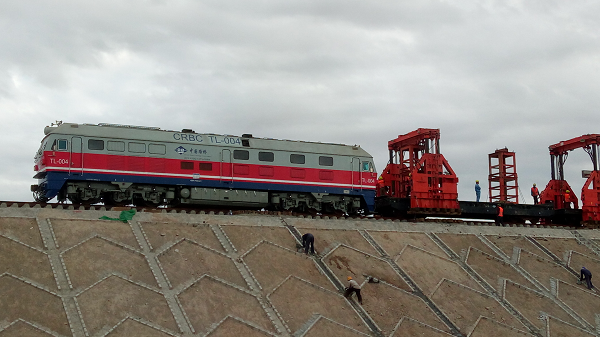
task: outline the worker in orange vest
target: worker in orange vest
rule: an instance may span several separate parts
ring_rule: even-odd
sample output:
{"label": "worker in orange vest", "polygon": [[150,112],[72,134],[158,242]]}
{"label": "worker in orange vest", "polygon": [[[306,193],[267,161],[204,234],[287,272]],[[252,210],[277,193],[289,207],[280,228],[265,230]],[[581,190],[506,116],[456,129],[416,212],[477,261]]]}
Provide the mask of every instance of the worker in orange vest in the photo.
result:
{"label": "worker in orange vest", "polygon": [[569,209],[571,208],[571,202],[570,191],[568,190],[566,190],[564,196],[564,208]]}
{"label": "worker in orange vest", "polygon": [[496,219],[496,225],[498,226],[502,226],[503,224],[503,211],[504,211],[503,207],[499,204],[497,205],[498,211]]}
{"label": "worker in orange vest", "polygon": [[537,205],[538,203],[539,192],[538,188],[537,188],[535,183],[533,183],[533,187],[531,189],[531,196],[532,196],[534,201],[534,205]]}

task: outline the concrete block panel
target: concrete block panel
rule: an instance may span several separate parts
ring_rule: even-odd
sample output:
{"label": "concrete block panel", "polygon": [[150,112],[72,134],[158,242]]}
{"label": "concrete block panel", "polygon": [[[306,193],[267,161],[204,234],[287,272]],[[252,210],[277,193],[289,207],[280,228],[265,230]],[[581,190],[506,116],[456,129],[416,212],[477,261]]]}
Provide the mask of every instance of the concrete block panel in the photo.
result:
{"label": "concrete block panel", "polygon": [[321,315],[329,319],[364,333],[369,333],[369,329],[350,304],[340,293],[333,292],[294,277],[289,277],[278,287],[271,293],[267,297],[278,313],[288,328],[290,333],[294,333],[302,327],[315,314]]}
{"label": "concrete block panel", "polygon": [[[522,324],[498,302],[490,296],[448,280],[444,280],[439,286],[431,297],[436,304],[446,315],[460,330],[463,334],[467,335],[473,331],[480,317],[485,317],[520,330],[527,330],[527,327]],[[457,301],[458,298],[468,298],[468,301]]]}
{"label": "concrete block panel", "polygon": [[159,255],[157,257],[161,267],[166,276],[171,288],[177,287],[185,283],[195,281],[205,274],[218,278],[237,285],[243,288],[249,288],[232,260],[227,256],[183,238],[181,241],[175,244]]}
{"label": "concrete block panel", "polygon": [[142,222],[140,225],[149,244],[152,251],[160,251],[176,242],[186,239],[203,245],[218,251],[224,252],[224,249],[206,221],[202,223],[186,223],[170,222],[166,223],[156,222]]}
{"label": "concrete block panel", "polygon": [[424,233],[419,233],[383,231],[369,231],[369,233],[377,242],[391,257],[395,257],[401,253],[406,246],[410,245],[439,256],[443,257],[447,257],[446,253],[432,240]]}
{"label": "concrete block panel", "polygon": [[365,275],[371,276],[388,283],[398,288],[405,290],[409,292],[414,291],[410,287],[393,269],[386,261],[375,256],[344,246],[340,246],[328,254],[323,260],[329,268],[335,275],[341,284],[347,284],[347,277],[352,276],[357,282],[362,283],[367,279]]}
{"label": "concrete block panel", "polygon": [[510,264],[493,256],[473,248],[468,251],[467,264],[492,287],[497,291],[501,291],[504,285],[502,279],[507,279],[519,284],[527,285],[529,287],[533,287],[535,286],[520,273]]}
{"label": "concrete block panel", "polygon": [[275,329],[264,308],[260,301],[250,293],[242,289],[210,277],[205,276],[180,293],[177,297],[181,305],[190,324],[196,333],[203,335],[210,331],[212,326],[217,324],[228,316],[236,317],[256,325],[266,331],[275,332]]}
{"label": "concrete block panel", "polygon": [[[24,321],[60,334],[67,335],[71,333],[68,323],[68,319],[61,300],[58,296],[34,286],[24,281],[9,275],[0,275],[0,302],[0,321],[13,322],[20,319]],[[24,329],[31,330],[20,325],[14,328],[20,330]]]}
{"label": "concrete block panel", "polygon": [[163,295],[157,292],[116,276],[110,276],[82,292],[76,298],[86,330],[91,336],[105,330],[111,330],[127,317],[137,317],[169,331],[179,332],[178,327],[166,301]]}
{"label": "concrete block panel", "polygon": [[323,273],[318,269],[312,258],[307,257],[306,255],[283,248],[267,242],[262,242],[243,256],[243,261],[245,262],[253,276],[258,282],[265,293],[269,293],[274,289],[290,275],[297,277],[334,292],[336,289]]}
{"label": "concrete block panel", "polygon": [[396,262],[417,284],[426,296],[430,296],[437,287],[438,284],[445,278],[470,287],[476,290],[483,291],[483,289],[457,264],[452,261],[434,254],[412,246],[407,246],[397,258]]}
{"label": "concrete block panel", "polygon": [[378,283],[368,283],[364,284],[361,292],[363,298],[364,308],[372,319],[376,322],[379,327],[386,336],[390,335],[402,318],[407,317],[424,323],[443,331],[449,331],[442,321],[438,318],[428,305],[420,298],[383,282]]}

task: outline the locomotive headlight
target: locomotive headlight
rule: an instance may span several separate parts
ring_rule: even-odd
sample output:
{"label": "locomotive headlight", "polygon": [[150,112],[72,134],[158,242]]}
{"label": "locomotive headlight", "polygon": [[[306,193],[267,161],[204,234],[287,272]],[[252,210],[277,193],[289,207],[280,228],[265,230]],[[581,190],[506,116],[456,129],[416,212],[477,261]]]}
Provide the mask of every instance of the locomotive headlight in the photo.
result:
{"label": "locomotive headlight", "polygon": [[186,188],[182,188],[180,191],[180,196],[183,198],[189,198],[190,194],[190,190]]}

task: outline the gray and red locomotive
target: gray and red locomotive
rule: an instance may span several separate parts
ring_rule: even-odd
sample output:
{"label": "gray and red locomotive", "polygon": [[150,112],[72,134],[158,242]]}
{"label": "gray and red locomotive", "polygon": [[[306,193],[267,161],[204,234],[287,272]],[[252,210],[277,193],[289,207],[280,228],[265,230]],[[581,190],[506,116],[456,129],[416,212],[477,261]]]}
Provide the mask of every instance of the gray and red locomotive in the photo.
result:
{"label": "gray and red locomotive", "polygon": [[44,129],[45,136],[35,157],[35,177],[39,183],[31,187],[37,202],[46,202],[55,197],[61,202],[67,199],[76,204],[92,204],[100,202],[109,205],[124,205],[133,204],[138,206],[167,205],[185,206],[194,204],[227,207],[243,207],[355,214],[373,211],[377,176],[371,156],[359,146],[257,138],[250,135],[235,136],[197,133],[191,130],[170,131],[157,128],[107,124],[88,124],[58,123]]}

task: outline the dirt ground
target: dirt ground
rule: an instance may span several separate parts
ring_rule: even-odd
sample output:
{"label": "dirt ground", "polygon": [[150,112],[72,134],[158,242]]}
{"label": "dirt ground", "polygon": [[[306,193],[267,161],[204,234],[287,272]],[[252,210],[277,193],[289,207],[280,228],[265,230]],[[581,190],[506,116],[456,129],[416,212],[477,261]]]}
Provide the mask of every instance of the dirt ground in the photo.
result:
{"label": "dirt ground", "polygon": [[248,226],[223,225],[221,227],[237,250],[238,254],[242,255],[250,249],[262,241],[268,241],[291,250],[296,250],[296,242],[293,236],[286,227]]}
{"label": "dirt ground", "polygon": [[[475,328],[469,337],[491,337],[489,336],[498,337],[533,337],[533,335],[499,323],[487,318],[482,317],[477,324]],[[550,337],[556,337],[554,336],[547,336]]]}
{"label": "dirt ground", "polygon": [[265,293],[269,293],[289,276],[291,275],[305,280],[329,290],[333,291],[337,290],[328,279],[321,273],[312,259],[301,253],[297,253],[266,242],[263,242],[255,248],[247,253],[243,258],[252,274],[262,287]]}
{"label": "dirt ground", "polygon": [[[9,275],[0,275],[0,289],[2,289],[2,300],[0,300],[0,320],[5,320],[9,322],[13,322],[19,318],[51,329],[58,332],[66,335],[70,333],[67,317],[63,307],[63,303],[59,297],[46,292]],[[22,329],[19,326],[14,329]]]}
{"label": "dirt ground", "polygon": [[326,254],[337,246],[341,244],[352,247],[356,249],[372,255],[378,255],[377,251],[364,238],[358,231],[354,230],[317,229],[313,228],[297,228],[303,234],[311,232],[315,238],[315,247],[318,253],[322,255]]}
{"label": "dirt ground", "polygon": [[63,251],[68,249],[95,236],[100,236],[134,249],[140,249],[139,245],[133,233],[129,224],[123,223],[118,221],[104,220],[77,220],[55,219],[49,219],[56,238],[56,242],[60,250]]}
{"label": "dirt ground", "polygon": [[582,267],[585,267],[593,273],[591,275],[600,274],[600,260],[597,255],[592,255],[590,256],[581,254],[573,251],[570,255],[570,258],[568,262],[569,267],[571,268],[579,274]]}
{"label": "dirt ground", "polygon": [[463,256],[471,247],[475,248],[490,255],[497,257],[497,254],[489,247],[476,236],[472,234],[458,234],[444,233],[440,233],[436,235],[447,245],[459,256]]}
{"label": "dirt ground", "polygon": [[566,255],[570,250],[575,251],[585,255],[593,256],[595,255],[592,250],[585,246],[577,242],[577,240],[573,238],[535,238],[536,240],[560,259],[567,261]]}
{"label": "dirt ground", "polygon": [[263,308],[257,299],[248,293],[239,290],[221,282],[208,277],[204,277],[178,295],[179,300],[187,315],[187,317],[197,333],[207,333],[211,326],[221,321],[229,315],[235,316],[252,323],[267,331],[274,332],[274,327]]}
{"label": "dirt ground", "polygon": [[127,337],[132,336],[157,337],[169,337],[170,335],[166,333],[147,325],[130,318],[128,318],[114,329],[108,336],[111,337]]}
{"label": "dirt ground", "polygon": [[347,277],[352,276],[357,282],[362,283],[368,278],[363,275],[368,275],[384,281],[401,289],[411,292],[412,290],[401,277],[394,270],[387,262],[381,259],[341,245],[327,256],[324,261],[342,284],[347,284]]}
{"label": "dirt ground", "polygon": [[439,283],[445,278],[470,287],[476,290],[483,291],[483,289],[457,264],[449,260],[436,255],[408,245],[405,250],[397,257],[396,262],[417,284],[427,296],[431,295]]}
{"label": "dirt ground", "polygon": [[428,324],[436,328],[445,331],[449,330],[427,305],[426,303],[416,296],[381,282],[382,283],[368,283],[363,286],[361,293],[364,303],[363,307],[386,335],[390,334],[403,317],[408,317]]}
{"label": "dirt ground", "polygon": [[566,304],[590,324],[591,325],[596,326],[596,314],[600,312],[600,296],[596,293],[589,292],[583,285],[571,284],[563,282],[559,282],[558,287],[558,298]]}
{"label": "dirt ground", "polygon": [[408,318],[404,318],[400,323],[397,328],[395,332],[389,337],[448,337],[452,336],[452,335],[436,329],[417,321]]}
{"label": "dirt ground", "polygon": [[26,246],[21,243],[12,240],[6,237],[0,236],[0,273],[7,273],[19,277],[25,278],[56,291],[57,286],[50,263],[47,255],[40,251]]}
{"label": "dirt ground", "polygon": [[231,317],[227,317],[218,327],[205,337],[236,337],[240,336],[249,337],[266,337],[273,336],[272,334],[258,329],[236,319]]}
{"label": "dirt ground", "polygon": [[291,333],[295,332],[299,329],[315,314],[319,314],[332,320],[364,333],[369,333],[368,329],[362,320],[341,294],[329,291],[305,282],[294,277],[290,277],[268,296],[269,299],[281,316],[283,320],[289,328]]}
{"label": "dirt ground", "polygon": [[524,287],[508,281],[506,282],[505,299],[511,304],[534,325],[540,329],[543,328],[543,322],[539,320],[540,313],[543,311],[551,316],[556,317],[564,321],[577,326],[580,325],[570,315],[561,308],[551,299],[537,292],[527,289]]}
{"label": "dirt ground", "polygon": [[221,252],[224,252],[224,249],[207,222],[205,220],[201,223],[167,223],[145,222],[140,224],[153,251],[160,251],[176,242],[184,238]]}
{"label": "dirt ground", "polygon": [[[483,226],[362,220],[289,218],[276,216],[261,216],[150,213],[138,212],[130,223],[99,220],[101,215],[118,216],[118,211],[7,208],[0,207],[0,336],[82,337],[86,336],[217,337],[249,336],[253,337],[316,336],[364,337],[373,335],[363,317],[383,330],[386,337],[411,336],[449,337],[450,329],[427,303],[440,310],[468,337],[497,336],[530,336],[528,329],[497,302],[481,281],[488,283],[546,337],[567,336],[590,337],[600,310],[600,295],[576,284],[576,277],[529,241],[531,236],[578,272],[583,264],[596,275],[600,267],[600,257],[592,243],[600,237],[597,231]],[[314,233],[319,257],[307,256],[297,251],[295,236],[285,227],[285,223],[297,226],[297,231]],[[358,307],[354,298],[346,300],[334,285],[338,281],[345,285],[348,274],[363,284],[363,305]],[[432,240],[431,235],[436,235],[482,278],[475,279]],[[428,302],[416,296],[402,276],[404,272],[428,297]],[[375,248],[380,245],[393,259],[389,263]],[[365,274],[379,279],[380,283],[367,283]],[[374,246],[362,234],[375,240]],[[531,283],[525,276],[536,279]]]}
{"label": "dirt ground", "polygon": [[559,279],[568,283],[576,283],[577,277],[572,274],[560,265],[552,261],[526,251],[521,251],[519,261],[519,265],[545,286],[547,290],[551,290],[551,278]]}
{"label": "dirt ground", "polygon": [[[84,289],[114,272],[122,274],[126,278],[139,282],[151,287],[157,288],[157,284],[148,263],[142,254],[130,250],[99,237],[94,237],[82,243],[63,253],[62,257],[72,284],[75,289]],[[86,262],[94,260],[97,262],[91,264]]]}
{"label": "dirt ground", "polygon": [[148,321],[152,322],[172,331],[178,332],[178,327],[164,297],[158,293],[112,275],[95,286],[85,291],[77,297],[77,302],[81,310],[82,316],[91,335],[98,333],[103,327],[107,326],[111,327],[117,325],[123,317],[139,317]]}
{"label": "dirt ground", "polygon": [[490,286],[494,287],[496,291],[500,291],[504,285],[501,279],[508,279],[516,283],[531,287],[535,286],[509,264],[491,255],[485,253],[474,248],[471,248],[468,255],[467,264],[473,268],[480,276],[486,280]]}
{"label": "dirt ground", "polygon": [[386,252],[392,257],[396,257],[407,245],[411,245],[442,257],[447,257],[446,253],[433,241],[424,233],[410,233],[383,231],[369,231],[369,233]]}
{"label": "dirt ground", "polygon": [[249,288],[232,260],[226,256],[220,254],[190,241],[182,241],[180,242],[158,256],[158,260],[172,287],[176,287],[185,283],[194,281],[203,275],[206,274],[219,278],[237,285],[243,288]]}
{"label": "dirt ground", "polygon": [[552,318],[549,318],[548,323],[549,337],[590,337],[594,336],[594,335],[577,328],[573,326]]}
{"label": "dirt ground", "polygon": [[[528,329],[522,324],[493,298],[483,293],[478,292],[471,289],[448,280],[444,280],[436,290],[431,298],[454,324],[465,334],[469,334],[474,328],[481,316],[492,319],[498,322],[523,330]],[[457,298],[469,298],[469,301],[456,301]]]}
{"label": "dirt ground", "polygon": [[487,235],[486,238],[503,251],[509,258],[512,257],[514,247],[518,247],[520,248],[541,256],[545,256],[545,253],[528,240],[525,236],[507,236]]}
{"label": "dirt ground", "polygon": [[302,337],[320,337],[324,336],[347,337],[366,337],[370,336],[353,329],[347,327],[339,324],[328,319],[321,317],[318,320]]}

